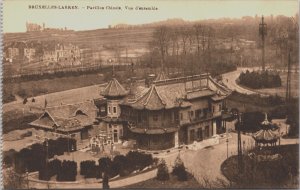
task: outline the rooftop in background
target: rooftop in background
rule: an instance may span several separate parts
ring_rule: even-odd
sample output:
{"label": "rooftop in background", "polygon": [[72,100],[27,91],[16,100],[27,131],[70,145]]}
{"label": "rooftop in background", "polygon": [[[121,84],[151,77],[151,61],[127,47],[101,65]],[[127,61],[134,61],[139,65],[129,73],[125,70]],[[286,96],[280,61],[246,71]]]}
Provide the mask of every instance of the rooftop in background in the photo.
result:
{"label": "rooftop in background", "polygon": [[37,127],[48,129],[52,129],[56,128],[56,130],[64,132],[73,131],[81,129],[87,126],[89,126],[93,124],[96,116],[96,112],[97,108],[92,100],[79,103],[75,104],[62,105],[53,107],[47,107],[42,115],[36,120],[30,123],[30,125]]}

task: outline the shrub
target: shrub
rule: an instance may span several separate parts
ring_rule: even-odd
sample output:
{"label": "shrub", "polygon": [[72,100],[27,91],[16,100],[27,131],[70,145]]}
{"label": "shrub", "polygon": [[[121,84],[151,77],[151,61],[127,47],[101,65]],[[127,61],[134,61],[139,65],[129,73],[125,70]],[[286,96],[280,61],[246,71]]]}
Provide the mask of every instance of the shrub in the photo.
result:
{"label": "shrub", "polygon": [[31,158],[31,150],[27,148],[24,148],[19,151],[21,152],[16,153],[15,166],[16,172],[21,173],[25,173],[26,169],[28,169],[29,161]]}
{"label": "shrub", "polygon": [[98,160],[99,165],[99,169],[104,172],[107,172],[109,174],[112,172],[110,171],[111,169],[112,162],[110,158],[106,157],[103,157]]}
{"label": "shrub", "polygon": [[178,180],[181,181],[187,181],[187,174],[184,164],[180,158],[179,156],[178,156],[175,161],[175,165],[172,172],[173,175],[177,176]]}
{"label": "shrub", "polygon": [[127,157],[123,155],[118,155],[114,157],[111,168],[111,170],[114,177],[116,175],[125,176],[129,174],[129,169],[127,168],[131,167],[131,166],[128,161]]}
{"label": "shrub", "polygon": [[158,166],[157,175],[156,179],[163,181],[169,180],[169,175],[168,168],[164,159],[162,159]]}
{"label": "shrub", "polygon": [[152,156],[151,154],[147,154],[136,151],[129,151],[126,156],[128,160],[130,166],[131,165],[132,167],[131,171],[137,170],[141,170],[146,167],[153,164],[154,161]]}
{"label": "shrub", "polygon": [[95,161],[91,160],[86,160],[88,161],[82,161],[80,164],[80,175],[84,175],[86,179],[87,178],[94,178],[96,177],[97,169],[99,168],[96,168]]}
{"label": "shrub", "polygon": [[61,167],[57,175],[57,181],[76,181],[77,170],[77,166],[76,162],[72,161],[68,161],[64,160],[62,163]]}
{"label": "shrub", "polygon": [[12,165],[14,162],[16,155],[17,152],[13,149],[8,150],[10,151],[4,151],[3,154],[3,163],[4,163],[6,167],[8,167],[12,166]]}

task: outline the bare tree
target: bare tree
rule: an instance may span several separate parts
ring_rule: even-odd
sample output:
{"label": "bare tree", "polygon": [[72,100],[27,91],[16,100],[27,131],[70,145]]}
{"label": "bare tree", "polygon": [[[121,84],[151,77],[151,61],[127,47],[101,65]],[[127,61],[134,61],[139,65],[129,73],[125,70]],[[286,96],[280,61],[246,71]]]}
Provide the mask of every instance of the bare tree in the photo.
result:
{"label": "bare tree", "polygon": [[164,26],[160,26],[155,30],[153,35],[154,41],[154,46],[158,47],[160,52],[162,64],[162,66],[163,68],[166,61],[165,59],[167,54],[168,54],[168,50],[170,39],[169,34],[169,30],[168,28]]}
{"label": "bare tree", "polygon": [[197,54],[199,60],[200,57],[200,49],[201,49],[200,45],[201,41],[200,42],[201,38],[201,32],[202,26],[198,24],[196,24],[195,26],[194,24],[194,29],[195,33],[194,31],[195,36],[197,49]]}

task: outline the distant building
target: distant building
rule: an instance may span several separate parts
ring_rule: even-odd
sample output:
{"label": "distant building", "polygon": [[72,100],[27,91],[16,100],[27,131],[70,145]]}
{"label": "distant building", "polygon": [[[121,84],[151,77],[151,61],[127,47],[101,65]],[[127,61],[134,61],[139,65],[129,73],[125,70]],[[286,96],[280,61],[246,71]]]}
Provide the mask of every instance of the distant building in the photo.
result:
{"label": "distant building", "polygon": [[36,50],[33,48],[24,48],[24,57],[26,57],[27,58],[29,62],[33,61],[33,60],[35,56]]}
{"label": "distant building", "polygon": [[57,44],[57,45],[55,48],[55,53],[57,58],[57,62],[60,62],[64,64],[65,65],[78,65],[80,62],[80,50],[78,46],[71,44],[66,45],[64,44]]}
{"label": "distant building", "polygon": [[9,57],[7,57],[10,61],[10,62],[14,59],[16,59],[19,55],[19,49],[14,47],[9,47],[7,53],[8,51],[7,56]]}
{"label": "distant building", "polygon": [[27,32],[40,31],[44,30],[44,28],[45,24],[43,22],[43,26],[39,25],[40,24],[26,22],[26,30]]}
{"label": "distant building", "polygon": [[57,56],[55,50],[46,50],[45,52],[44,50],[43,56],[43,60],[47,62],[57,62]]}

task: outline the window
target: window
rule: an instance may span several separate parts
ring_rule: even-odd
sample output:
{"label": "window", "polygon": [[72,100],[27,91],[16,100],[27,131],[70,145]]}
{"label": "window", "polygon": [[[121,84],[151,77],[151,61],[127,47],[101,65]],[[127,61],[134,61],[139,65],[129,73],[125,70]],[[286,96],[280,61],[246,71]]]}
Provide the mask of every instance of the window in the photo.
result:
{"label": "window", "polygon": [[174,112],[175,121],[178,121],[179,119],[179,112]]}
{"label": "window", "polygon": [[119,132],[120,137],[124,136],[123,135],[123,129],[121,128],[120,127]]}
{"label": "window", "polygon": [[153,121],[158,121],[158,115],[156,114],[154,115],[153,116]]}
{"label": "window", "polygon": [[194,111],[190,111],[189,113],[191,118],[192,117],[194,116]]}
{"label": "window", "polygon": [[114,143],[117,143],[118,141],[118,130],[113,130],[113,137]]}
{"label": "window", "polygon": [[205,134],[208,139],[209,136],[209,126],[206,126],[205,129]]}
{"label": "window", "polygon": [[109,115],[111,112],[111,108],[112,107],[108,106],[108,111]]}
{"label": "window", "polygon": [[105,112],[105,107],[101,106],[100,108],[100,112],[103,112],[101,113]]}
{"label": "window", "polygon": [[190,142],[193,142],[195,139],[195,130],[193,128],[190,132]]}
{"label": "window", "polygon": [[202,133],[202,128],[198,128],[197,132],[197,136],[198,140],[202,141],[203,140]]}
{"label": "window", "polygon": [[202,111],[203,110],[199,109],[195,111],[195,114],[196,118],[200,118],[201,117],[201,113]]}
{"label": "window", "polygon": [[113,108],[113,113],[116,114],[117,112],[117,107],[115,105]]}
{"label": "window", "polygon": [[219,105],[219,111],[223,110],[222,109],[222,105],[220,103]]}

